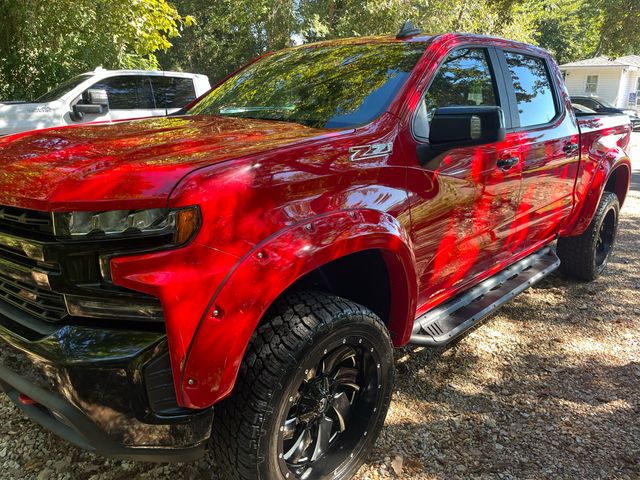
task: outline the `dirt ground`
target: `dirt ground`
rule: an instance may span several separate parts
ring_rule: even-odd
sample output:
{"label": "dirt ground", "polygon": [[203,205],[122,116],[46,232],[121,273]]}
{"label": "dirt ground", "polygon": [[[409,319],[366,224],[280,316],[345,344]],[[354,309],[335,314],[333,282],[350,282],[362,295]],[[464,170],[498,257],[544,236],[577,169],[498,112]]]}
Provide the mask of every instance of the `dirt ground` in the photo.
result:
{"label": "dirt ground", "polygon": [[[604,277],[591,284],[577,283],[555,275],[516,298],[455,347],[444,352],[433,352],[415,347],[397,351],[397,388],[385,427],[372,456],[358,475],[359,480],[384,478],[425,479],[640,479],[640,272],[640,134],[635,135],[633,188],[623,210],[617,248]],[[167,466],[106,460],[71,447],[26,419],[6,398],[0,399],[0,479],[88,479],[92,480],[175,479],[216,479],[205,459],[198,463]]]}

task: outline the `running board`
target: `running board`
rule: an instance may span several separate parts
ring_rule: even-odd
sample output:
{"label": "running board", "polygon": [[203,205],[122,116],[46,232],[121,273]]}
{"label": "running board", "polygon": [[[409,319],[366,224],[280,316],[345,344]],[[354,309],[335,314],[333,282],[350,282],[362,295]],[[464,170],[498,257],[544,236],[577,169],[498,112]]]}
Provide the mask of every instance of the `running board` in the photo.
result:
{"label": "running board", "polygon": [[545,247],[535,253],[528,256],[461,294],[452,300],[427,312],[415,321],[410,342],[414,344],[433,346],[439,346],[447,344],[471,328],[506,302],[555,271],[560,266],[560,260],[550,247]]}

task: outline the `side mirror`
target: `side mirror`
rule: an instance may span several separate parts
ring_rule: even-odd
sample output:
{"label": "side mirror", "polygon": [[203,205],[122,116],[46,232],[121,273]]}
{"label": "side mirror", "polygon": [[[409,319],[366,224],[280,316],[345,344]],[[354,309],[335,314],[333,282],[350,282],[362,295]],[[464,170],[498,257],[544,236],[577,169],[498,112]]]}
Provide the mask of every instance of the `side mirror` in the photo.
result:
{"label": "side mirror", "polygon": [[437,156],[451,149],[493,143],[504,140],[506,133],[505,128],[504,115],[501,107],[493,106],[447,107],[437,109],[431,121],[429,132],[429,143],[418,147],[417,153],[421,164],[424,165]]}
{"label": "side mirror", "polygon": [[72,107],[72,116],[73,120],[79,121],[83,119],[85,114],[100,115],[109,111],[109,103],[107,91],[103,89],[89,89],[83,94],[82,103],[78,103]]}

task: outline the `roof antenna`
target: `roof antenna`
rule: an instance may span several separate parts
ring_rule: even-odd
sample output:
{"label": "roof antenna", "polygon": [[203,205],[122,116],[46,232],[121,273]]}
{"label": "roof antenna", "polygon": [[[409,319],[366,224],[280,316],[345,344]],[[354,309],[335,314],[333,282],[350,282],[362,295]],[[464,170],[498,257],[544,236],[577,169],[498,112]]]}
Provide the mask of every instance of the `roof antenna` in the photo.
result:
{"label": "roof antenna", "polygon": [[406,20],[396,37],[396,39],[402,39],[410,37],[422,33],[420,29],[415,27],[411,20]]}

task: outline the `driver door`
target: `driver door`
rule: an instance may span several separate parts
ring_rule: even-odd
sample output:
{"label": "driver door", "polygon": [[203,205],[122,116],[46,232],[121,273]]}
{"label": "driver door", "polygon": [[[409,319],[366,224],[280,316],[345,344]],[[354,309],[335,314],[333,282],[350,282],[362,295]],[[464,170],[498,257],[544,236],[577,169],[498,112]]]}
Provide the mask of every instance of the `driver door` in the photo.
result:
{"label": "driver door", "polygon": [[[435,156],[422,165],[414,164],[409,166],[408,179],[411,201],[412,234],[418,267],[419,301],[422,312],[455,292],[477,282],[480,277],[497,268],[512,258],[522,239],[515,237],[511,229],[520,201],[521,179],[521,165],[518,146],[503,141],[490,144],[453,148]],[[436,109],[444,107],[502,107],[504,112],[508,112],[506,88],[501,75],[495,75],[500,68],[494,48],[480,45],[455,49],[443,61],[418,105],[412,124],[413,149],[429,142],[429,129]],[[510,128],[510,116],[505,114],[505,127]]]}

